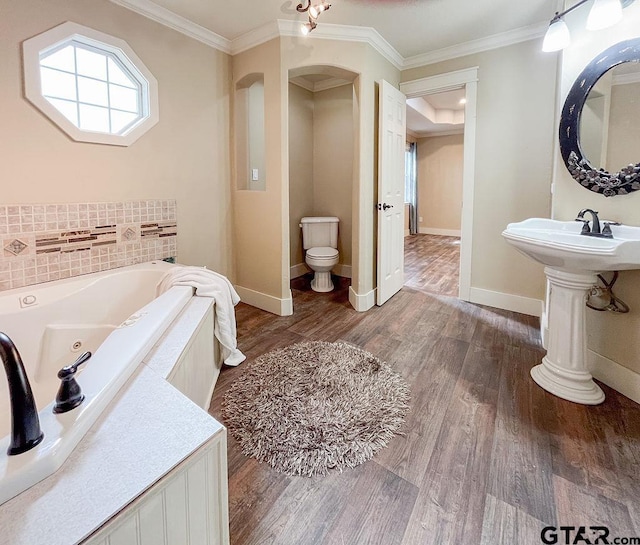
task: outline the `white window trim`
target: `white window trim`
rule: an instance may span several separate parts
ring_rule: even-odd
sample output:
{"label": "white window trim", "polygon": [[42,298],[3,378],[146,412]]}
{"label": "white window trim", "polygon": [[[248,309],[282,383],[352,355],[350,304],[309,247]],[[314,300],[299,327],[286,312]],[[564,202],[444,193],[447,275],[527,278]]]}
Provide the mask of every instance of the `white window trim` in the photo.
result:
{"label": "white window trim", "polygon": [[[87,27],[71,22],[66,22],[50,30],[23,42],[25,97],[61,129],[75,141],[122,146],[129,146],[155,125],[159,120],[158,88],[157,81],[141,60],[125,41]],[[122,63],[134,72],[138,72],[145,78],[149,101],[148,111],[143,107],[144,118],[129,131],[123,135],[107,134],[79,129],[52,105],[41,93],[40,64],[40,52],[72,39],[101,49],[101,43],[122,51],[117,55]]]}

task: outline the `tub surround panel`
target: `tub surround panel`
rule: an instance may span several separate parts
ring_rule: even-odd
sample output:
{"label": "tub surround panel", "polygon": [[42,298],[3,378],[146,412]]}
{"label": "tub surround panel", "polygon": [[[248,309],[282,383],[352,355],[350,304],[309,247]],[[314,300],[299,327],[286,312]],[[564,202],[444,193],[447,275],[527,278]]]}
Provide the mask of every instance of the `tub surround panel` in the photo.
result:
{"label": "tub surround panel", "polygon": [[177,231],[176,200],[146,200],[140,201],[96,203],[0,205],[0,239],[2,243],[2,251],[0,257],[0,291],[170,257],[177,255]]}
{"label": "tub surround panel", "polygon": [[[125,507],[136,497],[213,436],[224,432],[224,427],[187,399],[154,371],[142,364],[127,387],[123,389],[113,405],[90,430],[59,471],[0,507],[0,545],[66,545],[79,542]],[[86,493],[89,484],[91,489],[91,498]]]}
{"label": "tub surround panel", "polygon": [[227,466],[225,434],[219,434],[186,461],[150,489],[145,494],[86,541],[82,545],[145,545],[149,544],[182,545],[189,543],[209,543],[219,545],[229,545],[228,513],[226,508],[228,492],[226,485],[220,487],[220,483],[226,483]]}

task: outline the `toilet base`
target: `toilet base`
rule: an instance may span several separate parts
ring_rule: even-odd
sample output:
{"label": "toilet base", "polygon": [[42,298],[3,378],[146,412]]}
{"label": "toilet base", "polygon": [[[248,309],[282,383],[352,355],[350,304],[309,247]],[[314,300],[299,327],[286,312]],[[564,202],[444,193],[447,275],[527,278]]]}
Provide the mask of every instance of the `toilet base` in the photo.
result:
{"label": "toilet base", "polygon": [[313,279],[311,282],[311,287],[313,291],[318,292],[329,292],[334,290],[334,285],[332,281],[330,271],[324,272],[316,271]]}

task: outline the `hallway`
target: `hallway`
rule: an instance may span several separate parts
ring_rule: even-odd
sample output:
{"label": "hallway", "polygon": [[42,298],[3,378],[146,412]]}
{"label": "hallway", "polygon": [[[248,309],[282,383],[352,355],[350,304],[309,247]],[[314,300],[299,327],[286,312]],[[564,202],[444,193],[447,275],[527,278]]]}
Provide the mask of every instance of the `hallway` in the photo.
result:
{"label": "hallway", "polygon": [[423,292],[454,297],[458,297],[459,281],[460,249],[460,237],[418,234],[404,237],[405,251],[405,286]]}

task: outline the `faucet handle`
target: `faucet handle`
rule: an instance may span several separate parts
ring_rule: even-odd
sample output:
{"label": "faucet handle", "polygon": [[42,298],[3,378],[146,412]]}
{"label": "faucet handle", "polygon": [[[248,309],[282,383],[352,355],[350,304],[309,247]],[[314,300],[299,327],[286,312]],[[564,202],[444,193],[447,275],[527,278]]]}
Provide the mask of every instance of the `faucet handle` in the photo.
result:
{"label": "faucet handle", "polygon": [[612,231],[610,226],[613,225],[619,226],[622,223],[616,222],[605,221],[603,227],[602,231],[602,235],[608,238],[613,238]]}
{"label": "faucet handle", "polygon": [[84,353],[72,364],[68,366],[61,368],[57,375],[59,379],[64,379],[75,374],[79,366],[87,361],[92,355],[90,351]]}
{"label": "faucet handle", "polygon": [[82,393],[79,385],[75,379],[75,375],[80,365],[87,361],[92,356],[91,352],[85,352],[72,364],[61,369],[57,375],[62,381],[56,396],[56,402],[52,412],[58,414],[67,412],[77,407],[84,401],[85,397]]}
{"label": "faucet handle", "polygon": [[583,223],[582,227],[581,234],[590,233],[589,222],[591,221],[587,219],[583,219],[582,217],[578,217],[574,219],[576,220],[574,221],[581,222]]}

